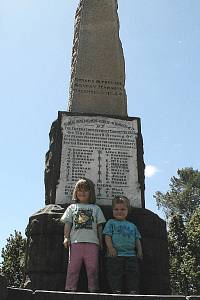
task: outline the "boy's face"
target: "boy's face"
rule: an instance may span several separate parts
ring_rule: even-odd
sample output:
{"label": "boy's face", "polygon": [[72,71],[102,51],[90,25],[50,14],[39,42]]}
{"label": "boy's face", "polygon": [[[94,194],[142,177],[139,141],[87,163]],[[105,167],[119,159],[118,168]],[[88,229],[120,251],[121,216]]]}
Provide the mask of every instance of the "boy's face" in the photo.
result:
{"label": "boy's face", "polygon": [[118,220],[125,220],[128,214],[128,209],[126,205],[127,204],[121,203],[117,203],[113,208],[113,217]]}

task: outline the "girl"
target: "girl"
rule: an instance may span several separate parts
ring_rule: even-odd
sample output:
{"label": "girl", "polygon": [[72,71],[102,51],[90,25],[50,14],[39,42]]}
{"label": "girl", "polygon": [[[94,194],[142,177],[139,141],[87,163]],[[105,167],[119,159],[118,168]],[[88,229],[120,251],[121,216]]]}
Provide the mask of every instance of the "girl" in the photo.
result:
{"label": "girl", "polygon": [[84,261],[88,279],[88,292],[94,292],[98,290],[98,260],[99,246],[102,247],[102,225],[105,221],[104,215],[99,207],[95,204],[96,200],[94,186],[93,182],[89,179],[83,178],[76,183],[73,193],[73,200],[77,203],[69,205],[61,219],[61,221],[65,223],[64,230],[64,241],[63,243],[65,248],[69,248],[69,260],[65,290],[70,291],[76,291],[81,267]]}

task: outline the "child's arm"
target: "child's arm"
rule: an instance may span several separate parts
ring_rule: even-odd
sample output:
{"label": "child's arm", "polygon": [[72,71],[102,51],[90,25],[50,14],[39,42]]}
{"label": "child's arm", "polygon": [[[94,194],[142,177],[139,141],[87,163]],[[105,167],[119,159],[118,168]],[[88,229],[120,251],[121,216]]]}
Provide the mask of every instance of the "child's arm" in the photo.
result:
{"label": "child's arm", "polygon": [[66,223],[64,226],[64,239],[63,244],[65,248],[68,248],[70,243],[70,233],[72,224],[70,223]]}
{"label": "child's arm", "polygon": [[138,258],[142,260],[143,258],[142,246],[140,240],[138,240],[140,239],[136,240],[136,244],[137,254]]}
{"label": "child's arm", "polygon": [[108,251],[108,256],[112,257],[117,256],[117,252],[115,248],[113,246],[112,240],[111,236],[107,235],[105,235],[105,241]]}

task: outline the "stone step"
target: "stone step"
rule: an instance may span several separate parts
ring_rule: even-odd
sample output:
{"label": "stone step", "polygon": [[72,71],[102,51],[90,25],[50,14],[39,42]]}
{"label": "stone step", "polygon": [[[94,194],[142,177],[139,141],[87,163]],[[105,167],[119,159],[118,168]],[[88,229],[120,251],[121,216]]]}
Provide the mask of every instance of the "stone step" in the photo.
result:
{"label": "stone step", "polygon": [[8,288],[8,295],[6,299],[0,299],[3,300],[130,300],[128,299],[137,300],[187,300],[185,299],[192,300],[200,300],[200,296],[187,297],[183,296],[160,295],[136,295],[116,294],[94,293],[76,293],[68,292],[48,291],[38,290],[34,291],[25,289]]}

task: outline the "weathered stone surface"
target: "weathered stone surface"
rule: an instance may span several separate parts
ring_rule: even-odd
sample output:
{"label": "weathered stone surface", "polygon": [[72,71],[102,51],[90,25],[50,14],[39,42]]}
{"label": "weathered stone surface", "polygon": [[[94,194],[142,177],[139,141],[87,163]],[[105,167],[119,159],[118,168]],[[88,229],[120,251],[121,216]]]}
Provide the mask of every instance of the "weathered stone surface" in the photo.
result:
{"label": "weathered stone surface", "polygon": [[32,290],[24,289],[12,288],[8,288],[8,296],[6,300],[32,300],[34,299],[33,292]]}
{"label": "weathered stone surface", "polygon": [[60,219],[65,209],[57,205],[48,205],[30,217],[26,232],[28,239],[26,266],[26,281],[25,286],[34,289],[63,290],[66,274],[66,268],[68,256],[68,251],[63,246],[63,224],[60,223]]}
{"label": "weathered stone surface", "polygon": [[46,154],[45,165],[45,174],[44,178],[45,184],[45,203],[46,205],[55,203],[56,193],[56,186],[57,186],[60,175],[60,163],[61,157],[62,143],[62,139],[61,124],[60,126],[61,119],[58,114],[58,119],[52,124],[49,136],[50,143],[49,144],[49,150]]}
{"label": "weathered stone surface", "polygon": [[7,295],[7,281],[5,277],[6,276],[4,276],[0,274],[0,294],[2,298],[2,300],[6,299]]}
{"label": "weathered stone surface", "polygon": [[183,296],[162,296],[164,295],[152,296],[132,295],[124,295],[110,294],[90,293],[91,294],[85,293],[72,293],[56,292],[40,291],[36,291],[35,294],[34,300],[76,300],[74,299],[81,300],[110,300],[114,299],[116,300],[120,299],[121,300],[127,300],[131,299],[138,300],[184,300],[187,299]]}
{"label": "weathered stone surface", "polygon": [[[141,132],[140,119],[127,117],[113,118],[113,116],[102,116],[100,117],[89,114],[81,114],[75,113],[59,112],[57,121],[53,123],[50,135],[50,148],[46,157],[45,184],[46,204],[56,203],[63,204],[63,198],[67,201],[70,197],[71,190],[73,185],[77,179],[77,173],[80,176],[85,176],[94,180],[94,176],[88,173],[86,164],[84,160],[81,161],[76,155],[77,149],[73,148],[67,140],[70,129],[63,129],[63,120],[68,117],[72,121],[76,120],[83,121],[92,119],[100,124],[107,122],[119,123],[118,125],[119,129],[115,129],[112,134],[119,135],[122,130],[128,126],[131,133],[127,137],[134,146],[133,150],[126,149],[128,142],[124,145],[124,152],[123,149],[123,141],[120,141],[121,144],[119,150],[114,149],[114,142],[111,142],[109,138],[107,141],[108,151],[102,144],[101,151],[100,163],[96,155],[95,144],[99,144],[104,137],[99,137],[95,134],[95,140],[93,140],[95,132],[92,132],[90,138],[90,149],[84,145],[80,145],[81,155],[90,151],[94,148],[92,152],[93,165],[89,166],[91,171],[101,165],[101,182],[94,182],[96,186],[97,199],[101,200],[97,203],[105,206],[106,200],[110,201],[112,194],[128,193],[123,187],[124,182],[120,188],[120,183],[116,183],[116,188],[122,190],[118,191],[114,191],[115,185],[110,183],[114,175],[112,165],[117,160],[112,158],[117,156],[123,165],[120,172],[124,172],[123,181],[125,177],[130,181],[129,185],[129,193],[133,195],[138,195],[131,205],[140,207],[144,207],[144,169],[145,167],[143,159],[143,141]],[[70,171],[75,163],[77,172],[75,177],[71,173],[67,177],[66,170]],[[74,135],[68,138],[77,143],[82,139],[75,138]],[[98,197],[99,191],[97,187],[103,184],[103,190]],[[135,125],[135,134],[131,128],[130,124],[132,121]],[[106,136],[107,132],[97,128],[101,134]],[[69,194],[64,195],[65,189],[65,184],[70,189],[65,191]],[[86,145],[88,145],[89,134],[85,138]],[[74,129],[81,129],[81,126],[76,125]],[[122,170],[128,168],[129,174]],[[84,126],[84,134],[86,134],[86,126]],[[62,193],[57,191],[62,188]],[[127,158],[131,155],[134,157]],[[123,167],[127,163],[127,167]],[[66,146],[64,149],[62,145]],[[135,198],[131,196],[130,199]],[[115,134],[116,131],[120,132]],[[115,149],[117,144],[115,143]],[[77,164],[79,168],[77,170]]]}
{"label": "weathered stone surface", "polygon": [[77,298],[78,296],[79,295],[72,293],[58,292],[54,292],[38,290],[38,292],[36,289],[34,296],[34,300],[74,300],[76,296]]}
{"label": "weathered stone surface", "polygon": [[[27,274],[27,279],[30,281],[29,288],[32,287],[30,288],[34,290],[38,289],[40,290],[57,291],[64,291],[65,282],[66,278],[66,272],[60,273],[44,271],[39,271],[30,273]],[[67,267],[67,262],[66,265]]]}
{"label": "weathered stone surface", "polygon": [[119,116],[127,116],[127,106],[126,95],[124,87],[125,81],[125,70],[123,52],[119,35],[119,21],[117,11],[117,0],[81,0],[76,13],[75,29],[72,56],[71,81],[69,104],[69,111],[76,112],[82,112],[103,114]]}
{"label": "weathered stone surface", "polygon": [[[182,296],[160,295],[129,295],[123,294],[119,295],[115,294],[95,293],[79,293],[59,292],[55,291],[37,290],[34,292],[30,290],[21,289],[13,288],[8,288],[8,296],[5,300],[76,300],[74,299],[81,300],[89,300],[87,299],[94,300],[110,300],[114,299],[118,300],[127,300],[131,299],[138,300],[187,300],[191,299],[198,300],[200,299],[200,296],[190,296],[186,297]],[[0,293],[1,298],[0,299],[2,300],[3,299],[1,294]]]}
{"label": "weathered stone surface", "polygon": [[72,195],[75,184],[79,178],[84,177],[92,179],[95,185],[96,195],[98,205],[111,205],[113,199],[115,195],[123,195],[129,198],[130,202],[133,207],[142,207],[143,205],[141,186],[138,180],[138,141],[141,136],[140,129],[140,120],[137,118],[115,118],[107,116],[82,115],[78,114],[74,115],[62,112],[61,131],[63,135],[62,142],[60,177],[56,190],[56,204],[62,204],[71,203]]}
{"label": "weathered stone surface", "polygon": [[[41,290],[37,290],[34,292],[30,290],[21,289],[13,288],[8,288],[8,296],[5,300],[76,300],[74,299],[81,300],[110,300],[114,299],[127,300],[131,299],[138,300],[178,300],[195,299],[199,299],[200,297],[200,296],[192,296],[186,297],[182,296],[158,295],[127,295],[123,294],[119,295],[115,294],[93,293],[71,293],[51,291]],[[2,300],[2,296],[0,299]]]}
{"label": "weathered stone surface", "polygon": [[[64,210],[60,206],[50,205],[38,213],[34,214],[30,219],[27,232],[28,240],[27,267],[26,265],[27,283],[29,279],[28,287],[34,290],[38,289],[55,290],[64,291],[67,266],[68,252],[63,246],[63,225],[58,222]],[[130,213],[128,219],[137,225],[142,235],[142,240],[144,256],[144,261],[140,263],[141,275],[141,279],[140,294],[169,294],[169,284],[168,261],[166,223],[156,215],[145,209],[134,208]],[[100,261],[100,286],[102,292],[109,292],[109,288],[107,284],[105,265],[105,259],[102,255]],[[79,284],[79,291],[87,291],[87,281],[84,268],[81,273]],[[102,209],[107,219],[112,218],[112,208],[109,206],[101,206]]]}
{"label": "weathered stone surface", "polygon": [[38,212],[32,216],[30,218],[29,224],[27,228],[26,233],[28,237],[28,255],[26,264],[26,268],[28,273],[39,272],[50,272],[56,273],[65,272],[64,259],[65,254],[65,250],[62,246],[63,238],[63,226],[60,222],[60,219],[64,211],[60,206],[54,205],[48,205],[43,209]]}

